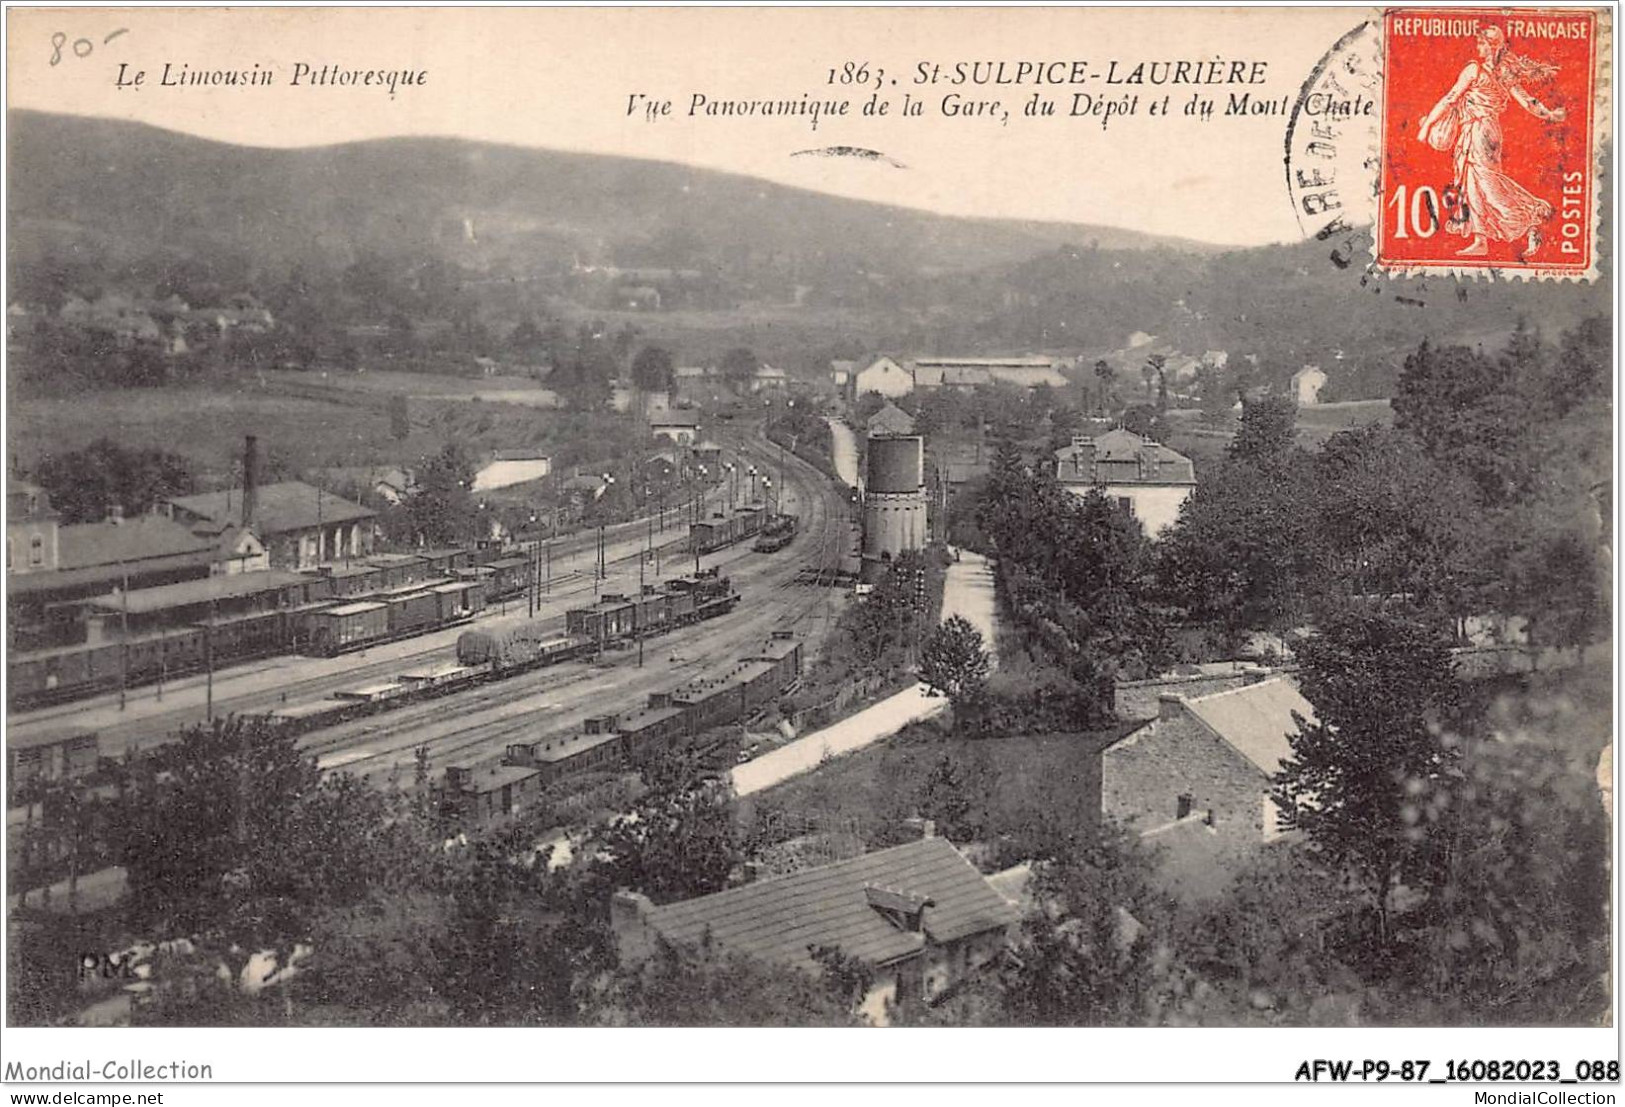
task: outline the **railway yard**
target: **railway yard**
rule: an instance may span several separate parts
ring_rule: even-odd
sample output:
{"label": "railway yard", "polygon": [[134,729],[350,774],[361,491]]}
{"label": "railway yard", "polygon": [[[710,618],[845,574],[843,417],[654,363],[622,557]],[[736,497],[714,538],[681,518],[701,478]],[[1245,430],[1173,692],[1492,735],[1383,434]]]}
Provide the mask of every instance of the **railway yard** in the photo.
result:
{"label": "railway yard", "polygon": [[[668,521],[663,533],[644,519],[606,530],[603,577],[598,574],[596,535],[556,544],[548,578],[439,630],[385,641],[331,657],[275,656],[169,682],[9,715],[9,744],[45,744],[64,731],[94,732],[102,758],[144,753],[169,742],[186,726],[229,715],[352,717],[302,733],[299,743],[325,771],[345,772],[372,784],[412,783],[419,750],[426,750],[432,779],[499,766],[510,747],[581,734],[589,719],[642,707],[651,697],[708,677],[737,659],[755,656],[774,638],[800,642],[797,658],[813,656],[835,613],[837,578],[855,538],[843,498],[823,475],[802,459],[772,455],[783,476],[778,517],[795,516],[795,526],[774,528],[768,541],[754,540],[762,527],[719,538],[713,533],[729,504],[728,488],[712,489],[701,542]],[[488,636],[564,640],[583,612],[632,604],[599,601],[642,594],[698,571],[700,583],[732,591],[731,601],[670,630],[612,636],[602,626],[584,639],[578,634],[566,660],[473,681],[459,660],[458,639],[474,628]],[[450,693],[405,695],[372,709],[364,701],[449,675],[465,677]],[[362,704],[362,710],[336,713],[326,709],[345,698]],[[766,445],[740,443],[741,456],[770,454]]]}

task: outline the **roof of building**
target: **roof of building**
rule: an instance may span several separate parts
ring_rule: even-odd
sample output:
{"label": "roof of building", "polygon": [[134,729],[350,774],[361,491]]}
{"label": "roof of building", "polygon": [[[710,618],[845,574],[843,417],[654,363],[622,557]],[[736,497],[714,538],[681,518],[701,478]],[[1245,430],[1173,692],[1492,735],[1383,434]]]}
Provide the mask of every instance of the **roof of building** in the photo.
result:
{"label": "roof of building", "polygon": [[592,734],[577,733],[538,740],[527,744],[532,758],[537,762],[550,763],[561,762],[580,755],[584,752],[619,740],[619,735],[614,732]]}
{"label": "roof of building", "polygon": [[894,370],[906,373],[908,372],[897,360],[888,355],[877,355],[865,363],[865,368],[859,372],[866,373],[879,368],[887,371]]}
{"label": "roof of building", "polygon": [[323,614],[331,616],[346,616],[387,609],[387,604],[371,601],[361,601],[327,609]]}
{"label": "roof of building", "polygon": [[103,610],[144,613],[275,591],[292,586],[310,583],[319,579],[308,574],[275,570],[212,577],[149,588],[131,590],[123,596],[116,594],[95,597],[87,602]]}
{"label": "roof of building", "polygon": [[1065,483],[1086,482],[1170,485],[1195,483],[1194,468],[1189,458],[1159,443],[1121,428],[1117,428],[1092,438],[1076,437],[1072,445],[1056,450],[1057,479]]}
{"label": "roof of building", "polygon": [[[1008,926],[1019,914],[951,844],[942,838],[930,838],[698,898],[653,908],[647,921],[670,942],[688,944],[700,942],[705,936],[742,953],[796,963],[810,962],[810,947],[829,946],[871,964],[883,964],[919,952],[928,938],[937,944]],[[870,902],[870,888],[882,889],[911,903],[929,899],[920,920],[923,933],[901,928]]]}
{"label": "roof of building", "polygon": [[682,409],[670,409],[650,416],[649,421],[652,426],[664,426],[697,428],[701,419],[697,411]]}
{"label": "roof of building", "polygon": [[[259,534],[269,536],[312,528],[319,526],[375,518],[375,512],[300,481],[285,481],[262,485],[257,489],[254,516],[250,524]],[[171,499],[167,502],[177,508],[217,523],[240,523],[243,506],[242,489],[233,489]]]}
{"label": "roof of building", "polygon": [[1283,677],[1185,701],[1185,707],[1219,737],[1235,748],[1262,771],[1272,776],[1280,770],[1281,762],[1293,755],[1288,736],[1298,732],[1294,713],[1312,723],[1316,721],[1314,709],[1291,682]]}
{"label": "roof of building", "polygon": [[471,774],[463,791],[478,794],[484,794],[496,791],[502,788],[531,778],[537,775],[538,769],[518,766],[496,765]]}
{"label": "roof of building", "polygon": [[186,527],[162,516],[146,515],[116,521],[65,525],[58,528],[58,566],[62,571],[112,564],[127,564],[161,558],[181,558],[208,564],[217,546],[213,539],[199,536]]}
{"label": "roof of building", "polygon": [[893,404],[887,401],[867,422],[866,429],[869,437],[888,435],[910,435],[914,433],[914,419]]}
{"label": "roof of building", "polygon": [[1028,356],[1016,356],[1014,357],[930,357],[913,359],[912,364],[917,368],[924,366],[933,367],[965,367],[1017,369],[1053,369],[1056,361],[1051,357]]}

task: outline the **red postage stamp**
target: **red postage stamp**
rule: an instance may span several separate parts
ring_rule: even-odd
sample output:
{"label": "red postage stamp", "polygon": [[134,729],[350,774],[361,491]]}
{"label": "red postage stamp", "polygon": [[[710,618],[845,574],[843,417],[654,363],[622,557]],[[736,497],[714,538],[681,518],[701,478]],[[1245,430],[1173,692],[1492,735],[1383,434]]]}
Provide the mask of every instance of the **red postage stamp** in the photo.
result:
{"label": "red postage stamp", "polygon": [[1496,271],[1507,276],[1585,276],[1594,268],[1598,178],[1595,143],[1598,109],[1599,12],[1587,9],[1391,9],[1384,14],[1384,95],[1381,136],[1381,175],[1376,242],[1378,267],[1391,272]]}

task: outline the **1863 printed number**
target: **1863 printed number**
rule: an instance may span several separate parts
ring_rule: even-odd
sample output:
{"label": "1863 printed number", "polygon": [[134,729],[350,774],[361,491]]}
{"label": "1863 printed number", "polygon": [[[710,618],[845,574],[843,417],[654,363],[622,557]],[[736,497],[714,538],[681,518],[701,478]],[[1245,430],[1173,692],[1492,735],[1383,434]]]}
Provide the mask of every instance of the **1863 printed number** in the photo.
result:
{"label": "1863 printed number", "polygon": [[828,85],[855,85],[861,87],[881,88],[885,82],[883,69],[878,67],[871,70],[867,62],[855,62],[849,61],[837,68],[828,69]]}

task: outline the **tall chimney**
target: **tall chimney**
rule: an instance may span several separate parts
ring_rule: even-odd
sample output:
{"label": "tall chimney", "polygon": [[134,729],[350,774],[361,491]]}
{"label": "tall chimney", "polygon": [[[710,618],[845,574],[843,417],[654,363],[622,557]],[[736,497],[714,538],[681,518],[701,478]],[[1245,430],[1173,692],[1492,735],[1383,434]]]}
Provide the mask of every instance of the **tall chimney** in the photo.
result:
{"label": "tall chimney", "polygon": [[257,504],[258,464],[257,437],[253,435],[246,435],[244,462],[244,480],[242,500],[242,525],[246,527],[252,524]]}

